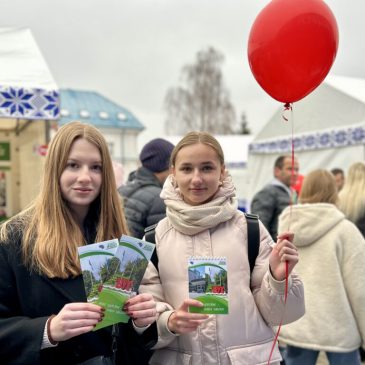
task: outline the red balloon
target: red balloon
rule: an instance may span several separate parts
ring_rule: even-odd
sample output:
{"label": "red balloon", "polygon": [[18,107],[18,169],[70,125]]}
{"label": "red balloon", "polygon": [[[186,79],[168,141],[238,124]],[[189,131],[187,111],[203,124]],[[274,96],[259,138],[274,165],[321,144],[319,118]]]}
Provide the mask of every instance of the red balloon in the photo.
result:
{"label": "red balloon", "polygon": [[328,73],[334,61],[338,46],[338,30],[336,20],[329,7],[321,0],[272,0],[258,15],[251,29],[248,44],[248,58],[253,75],[261,87],[271,96],[280,102],[291,103],[301,99],[313,91],[324,79]]}

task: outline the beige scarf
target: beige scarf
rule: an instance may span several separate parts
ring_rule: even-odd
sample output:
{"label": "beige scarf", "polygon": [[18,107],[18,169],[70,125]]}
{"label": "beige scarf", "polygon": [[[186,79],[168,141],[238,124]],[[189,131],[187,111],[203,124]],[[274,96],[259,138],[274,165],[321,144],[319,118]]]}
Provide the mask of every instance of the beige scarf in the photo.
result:
{"label": "beige scarf", "polygon": [[211,201],[195,207],[184,202],[179,190],[175,185],[173,175],[170,175],[165,182],[160,196],[164,201],[167,208],[166,213],[173,227],[178,231],[187,235],[193,235],[216,226],[221,223],[227,221],[233,217],[237,210],[238,206],[238,202],[235,193],[235,189],[230,175],[227,173],[222,185],[214,196]]}

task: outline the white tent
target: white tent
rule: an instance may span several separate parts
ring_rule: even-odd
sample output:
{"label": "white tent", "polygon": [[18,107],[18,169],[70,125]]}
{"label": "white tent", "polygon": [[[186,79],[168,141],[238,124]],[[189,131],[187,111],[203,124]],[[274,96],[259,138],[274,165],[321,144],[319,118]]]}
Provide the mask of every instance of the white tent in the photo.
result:
{"label": "white tent", "polygon": [[[248,162],[249,182],[250,187],[248,197],[250,201],[253,195],[272,179],[274,161],[279,155],[291,153],[291,146],[293,140],[295,153],[300,165],[300,173],[304,175],[312,170],[319,168],[331,169],[337,167],[347,170],[351,163],[365,159],[365,79],[360,79],[337,76],[328,76],[325,81],[313,92],[302,100],[294,104],[292,112],[284,111],[281,106],[256,137],[250,146]],[[283,114],[290,120],[284,121]]]}
{"label": "white tent", "polygon": [[26,206],[38,191],[40,173],[43,161],[40,151],[49,142],[50,121],[59,119],[59,94],[57,86],[37,45],[29,29],[0,28],[0,218],[12,215]]}
{"label": "white tent", "polygon": [[39,120],[46,120],[58,119],[59,115],[59,94],[57,86],[39,49],[29,29],[20,29],[4,28],[0,30],[0,117],[4,118],[0,124],[0,130],[8,129],[14,127],[16,119]]}

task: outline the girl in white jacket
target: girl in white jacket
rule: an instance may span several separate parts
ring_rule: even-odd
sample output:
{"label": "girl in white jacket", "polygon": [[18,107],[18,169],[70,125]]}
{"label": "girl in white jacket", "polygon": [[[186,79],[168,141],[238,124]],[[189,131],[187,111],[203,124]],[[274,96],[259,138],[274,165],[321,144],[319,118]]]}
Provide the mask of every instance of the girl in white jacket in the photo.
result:
{"label": "girl in white jacket", "polygon": [[315,365],[319,351],[325,351],[331,365],[349,364],[354,365],[360,364],[358,349],[360,345],[365,345],[365,242],[361,234],[354,224],[345,218],[344,214],[337,209],[337,191],[334,178],[331,173],[325,170],[315,170],[305,177],[299,200],[300,204],[284,210],[279,219],[279,229],[285,229],[291,220],[290,228],[295,232],[294,242],[298,248],[301,259],[296,268],[304,283],[306,303],[306,313],[300,320],[282,328],[280,339],[288,344],[285,359],[286,365]]}
{"label": "girl in white jacket", "polygon": [[[260,222],[260,250],[251,276],[247,254],[247,227],[244,214],[237,209],[237,200],[231,178],[226,174],[222,149],[215,138],[205,132],[190,132],[176,146],[171,155],[172,174],[166,181],[161,195],[167,207],[167,217],[159,223],[156,232],[156,248],[159,261],[158,268],[150,263],[139,291],[152,293],[157,302],[159,340],[150,364],[176,365],[191,364],[238,364],[257,365],[267,363],[274,338],[274,332],[271,327],[279,324],[281,319],[286,324],[300,318],[304,312],[303,284],[292,271],[298,260],[298,252],[292,242],[293,235],[288,232],[280,235],[276,246],[267,231]],[[207,257],[226,257],[227,263],[229,315],[208,315],[189,312],[189,307],[201,307],[203,303],[189,298],[188,261],[190,256]],[[286,260],[289,268],[289,291],[286,308],[284,302]],[[276,346],[271,364],[279,364],[281,357]]]}

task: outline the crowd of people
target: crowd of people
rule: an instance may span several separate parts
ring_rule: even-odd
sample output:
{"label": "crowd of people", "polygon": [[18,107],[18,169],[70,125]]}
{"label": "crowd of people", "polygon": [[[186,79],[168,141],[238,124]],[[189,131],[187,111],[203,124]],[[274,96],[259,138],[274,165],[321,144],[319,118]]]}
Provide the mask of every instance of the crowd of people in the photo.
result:
{"label": "crowd of people", "polygon": [[365,223],[365,162],[357,162],[350,166],[346,179],[342,168],[334,168],[329,171],[318,169],[305,176],[299,192],[294,189],[298,177],[299,167],[297,159],[289,155],[281,155],[274,162],[273,180],[253,196],[250,212],[256,213],[274,238],[277,233],[290,228],[295,233],[293,242],[298,250],[300,258],[296,271],[303,282],[305,295],[306,313],[301,319],[283,328],[280,335],[281,351],[284,359],[281,364],[289,365],[296,364],[315,365],[320,351],[325,352],[330,364],[360,364],[359,353],[365,361],[363,348],[365,332],[365,243],[364,239]]}
{"label": "crowd of people", "polygon": [[296,322],[282,328],[280,338],[287,346],[284,352],[285,365],[315,365],[320,351],[325,351],[330,364],[359,364],[359,347],[363,342],[365,330],[365,291],[364,287],[365,271],[365,242],[359,230],[337,207],[338,199],[338,191],[333,175],[328,171],[320,169],[311,172],[305,177],[298,204],[287,207],[279,217],[279,231],[285,229],[289,224],[295,235],[293,241],[298,250],[300,258],[296,270],[303,282],[305,294],[306,314]]}
{"label": "crowd of people", "polygon": [[[299,196],[291,189],[299,173],[299,162],[291,156],[279,156],[274,163],[274,180],[257,193],[252,201],[251,212],[259,216],[257,256],[251,271],[249,259],[250,240],[246,215],[240,211],[233,181],[225,166],[224,152],[215,137],[205,132],[189,132],[175,146],[160,137],[146,144],[140,154],[141,166],[130,175],[126,184],[117,186],[112,162],[105,139],[95,127],[75,121],[61,127],[49,145],[39,194],[31,205],[0,226],[0,362],[8,365],[79,364],[90,365],[113,364],[161,364],[165,365],[204,364],[264,364],[270,360],[272,365],[315,364],[320,350],[325,352],[331,365],[360,364],[360,350],[365,344],[365,163],[359,162],[351,166],[345,180],[343,171],[317,169],[305,175]],[[131,320],[94,331],[95,326],[103,319],[105,307],[87,302],[77,250],[79,246],[120,237],[124,233],[141,239],[150,225],[157,225],[154,231],[155,257],[149,263],[137,295],[128,299],[123,308]],[[225,258],[227,265],[228,314],[214,315],[199,311],[205,304],[189,297],[188,262],[192,258]],[[282,324],[279,348],[275,341],[276,327]]]}

